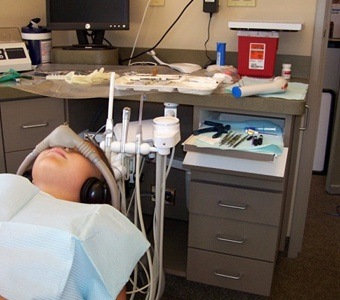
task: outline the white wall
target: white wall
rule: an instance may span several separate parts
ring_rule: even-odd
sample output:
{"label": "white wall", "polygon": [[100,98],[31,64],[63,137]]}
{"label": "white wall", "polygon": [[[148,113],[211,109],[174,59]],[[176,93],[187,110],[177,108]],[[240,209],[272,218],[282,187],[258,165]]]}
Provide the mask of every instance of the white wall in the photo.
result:
{"label": "white wall", "polygon": [[[300,22],[304,24],[304,29],[298,33],[281,33],[278,54],[284,54],[309,56],[311,52],[315,12],[317,0],[287,0],[283,1],[275,0],[257,0],[256,8],[235,8],[227,6],[227,0],[220,0],[220,8],[218,13],[214,14],[211,24],[211,35],[207,50],[215,50],[216,41],[227,42],[227,51],[237,51],[237,32],[229,30],[227,25],[230,20],[293,22]],[[158,48],[204,50],[204,43],[207,38],[209,15],[202,12],[202,0],[195,0]],[[150,7],[136,47],[150,47],[154,45],[177,17],[189,0],[165,0],[165,7]],[[0,27],[14,26],[18,27],[25,26],[32,17],[42,17],[41,25],[46,25],[45,8],[45,0],[1,0],[2,8],[0,12]],[[106,37],[115,46],[131,47],[134,42],[144,10],[148,0],[130,0],[131,12],[131,27],[129,31],[119,32],[107,32]],[[53,46],[65,45],[76,42],[75,32],[60,32],[53,32]]]}

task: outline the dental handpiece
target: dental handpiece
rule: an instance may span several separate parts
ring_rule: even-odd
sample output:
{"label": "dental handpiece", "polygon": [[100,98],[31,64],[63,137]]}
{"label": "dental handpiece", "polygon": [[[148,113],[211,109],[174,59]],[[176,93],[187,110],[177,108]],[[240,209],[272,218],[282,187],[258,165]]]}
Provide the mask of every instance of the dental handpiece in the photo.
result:
{"label": "dental handpiece", "polygon": [[129,107],[125,107],[123,110],[122,121],[121,146],[121,152],[124,153],[125,151],[125,146],[127,139],[129,123],[130,120],[131,110]]}

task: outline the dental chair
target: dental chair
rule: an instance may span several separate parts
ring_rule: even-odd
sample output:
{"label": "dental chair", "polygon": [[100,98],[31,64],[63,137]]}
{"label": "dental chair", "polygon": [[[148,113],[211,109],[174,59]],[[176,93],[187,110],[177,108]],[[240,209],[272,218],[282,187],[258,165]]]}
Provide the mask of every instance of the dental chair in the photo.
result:
{"label": "dental chair", "polygon": [[[19,168],[18,175],[10,174],[0,174],[0,295],[10,300],[41,299],[115,299],[128,281],[133,270],[150,245],[144,236],[133,223],[115,208],[109,205],[91,205],[60,200],[42,192],[25,177],[20,176],[40,152],[49,147],[60,145],[71,147],[76,147],[98,167],[108,182],[115,181],[110,178],[107,171],[100,158],[86,147],[81,139],[66,126],[62,124],[61,129],[55,131],[36,147]],[[110,182],[111,195],[117,195],[115,188]],[[114,197],[114,204],[119,208],[118,201]]]}
{"label": "dental chair", "polygon": [[[163,234],[166,179],[174,157],[176,144],[180,141],[179,119],[169,116],[158,117],[152,120],[152,141],[147,142],[143,134],[142,110],[146,95],[141,95],[139,118],[132,141],[128,139],[130,109],[124,107],[121,128],[121,138],[117,140],[117,135],[113,136],[114,131],[112,115],[113,107],[115,74],[111,72],[108,114],[104,136],[101,146],[114,169],[114,176],[98,155],[76,134],[66,125],[59,126],[28,155],[19,168],[17,174],[0,174],[0,296],[12,300],[49,299],[115,299],[133,273],[131,294],[134,296],[136,292],[144,292],[147,300],[161,300],[165,285],[163,265]],[[109,188],[113,205],[91,205],[58,200],[42,192],[27,179],[22,176],[39,154],[46,149],[55,146],[76,148],[100,170]],[[156,172],[155,181],[155,206],[153,220],[153,245],[152,250],[146,238],[147,234],[144,225],[141,201],[140,184],[144,156],[155,155]],[[133,224],[129,219],[124,187],[126,179],[135,176],[135,192],[129,204],[133,203],[134,209]],[[142,287],[137,287],[139,262],[147,283]],[[146,254],[143,262],[139,259]],[[134,170],[134,174],[129,174],[129,170]],[[169,163],[167,158],[170,154]]]}
{"label": "dental chair", "polygon": [[0,174],[0,295],[10,300],[41,299],[115,299],[128,280],[136,264],[150,245],[137,228],[124,216],[110,205],[91,205],[60,200],[42,192],[24,177],[11,174]]}

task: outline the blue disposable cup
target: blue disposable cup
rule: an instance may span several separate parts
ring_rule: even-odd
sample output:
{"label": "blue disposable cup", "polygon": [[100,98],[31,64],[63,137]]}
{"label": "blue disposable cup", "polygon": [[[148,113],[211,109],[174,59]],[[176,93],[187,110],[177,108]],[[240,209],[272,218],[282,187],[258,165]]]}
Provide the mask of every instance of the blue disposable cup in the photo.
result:
{"label": "blue disposable cup", "polygon": [[218,42],[217,45],[217,50],[216,48],[217,53],[216,60],[216,64],[219,66],[224,66],[225,64],[225,57],[226,47],[226,43]]}

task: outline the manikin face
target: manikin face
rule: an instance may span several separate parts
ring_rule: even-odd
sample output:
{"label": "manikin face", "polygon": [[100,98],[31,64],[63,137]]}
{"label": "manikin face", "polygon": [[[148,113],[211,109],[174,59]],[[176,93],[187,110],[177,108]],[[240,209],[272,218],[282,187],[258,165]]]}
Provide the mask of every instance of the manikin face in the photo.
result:
{"label": "manikin face", "polygon": [[57,198],[76,202],[80,202],[80,190],[86,180],[91,177],[101,178],[101,174],[97,167],[81,154],[81,153],[74,149],[55,147],[46,150],[39,154],[39,155],[34,163],[32,171],[33,183],[41,190]]}

